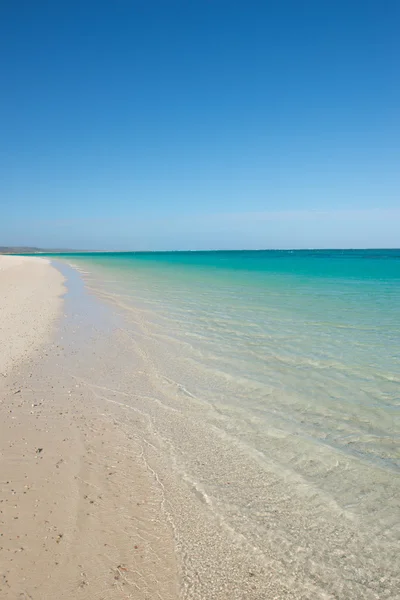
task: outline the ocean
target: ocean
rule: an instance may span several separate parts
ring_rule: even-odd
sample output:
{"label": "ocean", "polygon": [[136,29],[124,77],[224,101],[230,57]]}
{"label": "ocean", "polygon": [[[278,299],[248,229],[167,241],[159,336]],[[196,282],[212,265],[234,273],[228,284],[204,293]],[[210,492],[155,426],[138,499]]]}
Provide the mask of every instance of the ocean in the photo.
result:
{"label": "ocean", "polygon": [[[129,401],[151,423],[152,446],[159,449],[153,465],[161,461],[169,520],[173,525],[181,567],[183,598],[394,598],[399,579],[400,497],[400,250],[354,250],[264,251],[246,251],[123,253],[79,253],[52,256],[76,267],[89,290],[122,318],[117,337],[124,350],[110,358],[110,370],[119,369],[121,390],[136,389]],[[236,596],[238,578],[247,582]]]}

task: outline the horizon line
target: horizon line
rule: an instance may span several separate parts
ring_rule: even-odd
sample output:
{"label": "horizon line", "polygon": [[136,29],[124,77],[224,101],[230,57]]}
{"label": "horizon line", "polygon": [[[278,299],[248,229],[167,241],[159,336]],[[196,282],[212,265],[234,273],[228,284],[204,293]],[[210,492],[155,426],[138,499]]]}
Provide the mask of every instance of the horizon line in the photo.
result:
{"label": "horizon line", "polygon": [[[121,254],[134,253],[138,254],[153,253],[178,253],[191,252],[193,253],[200,252],[266,252],[323,251],[360,251],[383,250],[400,250],[400,246],[380,247],[382,246],[364,247],[328,247],[324,248],[318,247],[314,247],[300,248],[296,247],[278,248],[219,248],[197,249],[141,250],[111,250],[101,249],[96,250],[90,249],[70,249],[64,248],[60,249],[48,248],[41,248],[25,246],[3,246],[4,250],[0,249],[0,254],[47,254],[51,253],[56,254],[94,253],[105,254]],[[18,252],[19,247],[22,251]]]}

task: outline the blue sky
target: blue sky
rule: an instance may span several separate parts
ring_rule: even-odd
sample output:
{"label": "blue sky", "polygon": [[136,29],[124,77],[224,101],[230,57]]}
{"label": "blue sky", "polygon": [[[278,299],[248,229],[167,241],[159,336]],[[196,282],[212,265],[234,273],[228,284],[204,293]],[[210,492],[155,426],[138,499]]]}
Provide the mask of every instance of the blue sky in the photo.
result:
{"label": "blue sky", "polygon": [[16,244],[96,249],[170,249],[302,247],[400,247],[400,81],[398,72],[400,5],[399,1],[338,0],[241,2],[216,0],[156,1],[112,0],[24,1],[0,3],[1,96],[0,175],[0,245]]}

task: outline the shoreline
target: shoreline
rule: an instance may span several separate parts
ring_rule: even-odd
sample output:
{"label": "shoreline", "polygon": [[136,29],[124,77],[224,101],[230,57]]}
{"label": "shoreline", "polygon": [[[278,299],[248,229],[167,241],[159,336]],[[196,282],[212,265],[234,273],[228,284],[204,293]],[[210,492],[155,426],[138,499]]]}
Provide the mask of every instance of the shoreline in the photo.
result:
{"label": "shoreline", "polygon": [[[168,600],[178,599],[178,580],[172,532],[162,513],[162,490],[144,456],[140,436],[136,430],[125,431],[119,425],[117,413],[102,406],[101,392],[87,385],[85,380],[98,360],[104,360],[106,335],[101,329],[102,309],[86,295],[70,270],[65,277],[44,258],[12,258],[13,269],[7,256],[7,276],[0,279],[10,309],[7,314],[7,332],[13,331],[0,379],[0,454],[2,469],[0,488],[0,562],[1,566],[0,595],[6,600],[21,598],[44,600],[79,598],[92,599],[104,597],[113,600],[132,597],[142,600],[159,597]],[[17,333],[22,336],[25,344],[12,345]],[[63,300],[58,295],[66,290]]]}
{"label": "shoreline", "polygon": [[66,280],[63,310],[51,340],[0,380],[0,415],[6,435],[0,448],[7,465],[1,486],[4,534],[0,539],[0,562],[6,566],[0,592],[8,600],[18,597],[36,600],[121,598],[177,600],[231,600],[271,598],[325,598],[331,595],[371,599],[389,597],[398,584],[397,536],[393,521],[398,486],[393,475],[330,447],[310,442],[267,423],[256,440],[250,434],[257,423],[253,419],[246,431],[246,403],[232,411],[226,399],[226,381],[222,389],[224,404],[204,394],[218,389],[218,379],[194,379],[198,371],[178,367],[188,352],[187,341],[162,336],[152,313],[137,306],[135,294],[127,304],[113,276],[109,280],[111,297],[103,293],[103,274],[80,269],[60,261],[53,265]]}

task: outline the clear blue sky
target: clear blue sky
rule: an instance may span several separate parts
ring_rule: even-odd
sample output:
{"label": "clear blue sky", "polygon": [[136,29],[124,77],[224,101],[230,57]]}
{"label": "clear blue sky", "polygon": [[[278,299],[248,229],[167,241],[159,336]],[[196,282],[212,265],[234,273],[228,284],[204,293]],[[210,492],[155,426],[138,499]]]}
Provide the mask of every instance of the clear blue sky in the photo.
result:
{"label": "clear blue sky", "polygon": [[400,246],[400,75],[400,1],[377,0],[285,0],[250,2],[211,0],[100,0],[10,1],[0,3],[0,205],[0,245],[19,244],[96,249],[142,249]]}

